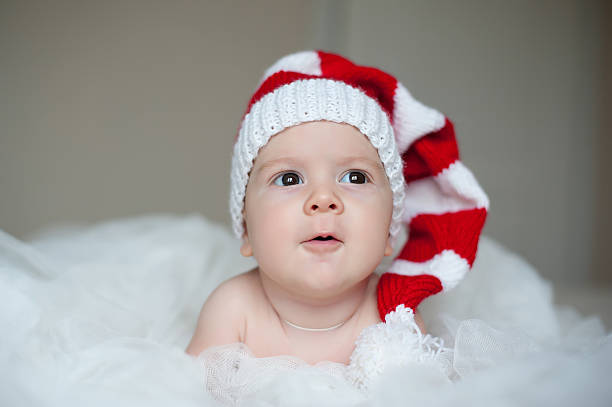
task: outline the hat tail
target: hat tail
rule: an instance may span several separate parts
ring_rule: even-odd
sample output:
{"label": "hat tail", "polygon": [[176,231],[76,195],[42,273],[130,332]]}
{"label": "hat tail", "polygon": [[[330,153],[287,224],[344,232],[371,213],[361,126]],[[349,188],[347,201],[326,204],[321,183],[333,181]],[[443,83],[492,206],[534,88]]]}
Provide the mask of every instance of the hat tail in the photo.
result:
{"label": "hat tail", "polygon": [[[404,165],[404,177],[406,182],[403,217],[403,221],[408,227],[409,232],[407,241],[388,271],[381,276],[377,289],[379,313],[382,320],[400,304],[415,309],[426,298],[437,293],[450,290],[457,285],[471,267],[475,259],[479,237],[487,215],[489,200],[469,169],[460,161],[453,124],[446,117],[442,127],[414,140],[401,154]],[[396,136],[401,140],[401,129]]]}

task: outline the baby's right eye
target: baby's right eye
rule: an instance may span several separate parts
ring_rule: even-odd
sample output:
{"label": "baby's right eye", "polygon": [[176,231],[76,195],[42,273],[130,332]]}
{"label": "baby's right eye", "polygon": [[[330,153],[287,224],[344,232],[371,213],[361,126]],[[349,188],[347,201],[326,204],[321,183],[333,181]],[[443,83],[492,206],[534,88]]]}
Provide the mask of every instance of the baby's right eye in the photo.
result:
{"label": "baby's right eye", "polygon": [[281,174],[275,178],[274,183],[275,185],[282,186],[288,186],[295,185],[303,183],[304,182],[300,179],[299,175],[293,172],[287,172],[282,174]]}

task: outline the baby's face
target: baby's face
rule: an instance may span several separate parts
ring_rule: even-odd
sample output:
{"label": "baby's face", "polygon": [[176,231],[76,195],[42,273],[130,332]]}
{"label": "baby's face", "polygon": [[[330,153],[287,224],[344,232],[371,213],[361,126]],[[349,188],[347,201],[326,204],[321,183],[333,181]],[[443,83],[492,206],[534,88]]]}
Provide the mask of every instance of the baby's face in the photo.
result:
{"label": "baby's face", "polygon": [[[261,272],[292,293],[317,298],[322,298],[343,292],[366,278],[373,272],[384,256],[392,253],[389,234],[392,211],[392,192],[377,152],[364,135],[351,125],[321,121],[306,123],[287,129],[272,138],[259,152],[252,169],[247,187],[245,201],[245,216],[246,230],[241,253],[246,256],[254,255]],[[334,240],[321,240],[328,236],[333,236]]]}

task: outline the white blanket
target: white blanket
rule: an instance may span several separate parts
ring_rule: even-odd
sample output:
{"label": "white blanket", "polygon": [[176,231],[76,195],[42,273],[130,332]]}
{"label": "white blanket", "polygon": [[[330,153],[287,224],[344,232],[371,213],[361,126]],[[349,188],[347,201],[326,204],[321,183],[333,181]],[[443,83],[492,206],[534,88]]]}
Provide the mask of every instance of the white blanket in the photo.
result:
{"label": "white blanket", "polygon": [[[466,279],[452,292],[425,300],[420,309],[432,337],[420,343],[429,347],[431,358],[400,358],[398,347],[386,346],[384,352],[373,350],[384,363],[381,373],[373,374],[367,386],[356,386],[347,366],[327,362],[312,367],[293,357],[254,359],[244,345],[237,344],[211,349],[197,359],[184,354],[204,299],[220,282],[255,265],[239,255],[239,244],[225,228],[194,215],[185,217],[155,216],[118,220],[87,227],[53,228],[24,243],[0,231],[0,406],[144,405],[198,406],[225,403],[254,406],[353,405],[394,406],[417,404],[431,406],[512,406],[517,405],[612,406],[611,368],[612,364],[612,339],[597,317],[583,318],[574,309],[554,307],[551,287],[525,261],[483,236],[476,263]],[[368,353],[361,353],[362,366],[368,365]]]}

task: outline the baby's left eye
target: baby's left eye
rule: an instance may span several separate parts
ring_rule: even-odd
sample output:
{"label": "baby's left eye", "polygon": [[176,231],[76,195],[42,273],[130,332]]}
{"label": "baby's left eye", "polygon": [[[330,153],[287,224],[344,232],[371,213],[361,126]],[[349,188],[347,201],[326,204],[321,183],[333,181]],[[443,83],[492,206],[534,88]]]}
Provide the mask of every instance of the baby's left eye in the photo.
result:
{"label": "baby's left eye", "polygon": [[360,171],[349,171],[341,178],[340,182],[345,182],[357,184],[363,184],[367,182],[368,182],[367,176],[362,172]]}

